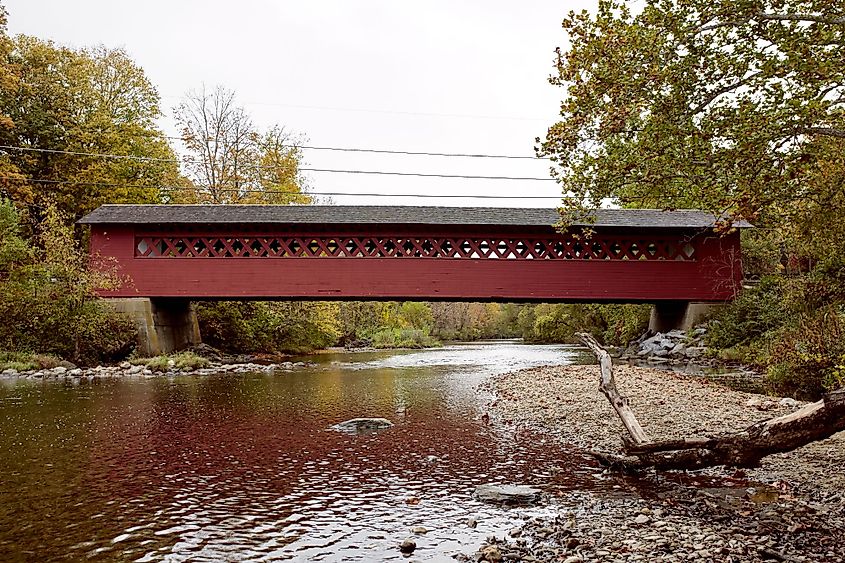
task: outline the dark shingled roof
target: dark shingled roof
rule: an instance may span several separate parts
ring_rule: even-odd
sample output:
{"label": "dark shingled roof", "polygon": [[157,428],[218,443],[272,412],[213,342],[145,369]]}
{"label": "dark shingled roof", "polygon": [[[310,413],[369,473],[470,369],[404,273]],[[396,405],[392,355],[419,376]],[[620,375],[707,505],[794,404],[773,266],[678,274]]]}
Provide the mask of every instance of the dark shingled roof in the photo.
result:
{"label": "dark shingled roof", "polygon": [[[83,224],[277,224],[386,224],[548,226],[560,220],[557,209],[519,208],[405,206],[371,206],[319,205],[292,206],[276,205],[104,205],[79,220]],[[667,228],[704,228],[714,226],[714,215],[705,211],[690,210],[662,211],[658,210],[600,209],[595,211],[596,227]],[[744,227],[751,226],[744,222],[736,226]]]}

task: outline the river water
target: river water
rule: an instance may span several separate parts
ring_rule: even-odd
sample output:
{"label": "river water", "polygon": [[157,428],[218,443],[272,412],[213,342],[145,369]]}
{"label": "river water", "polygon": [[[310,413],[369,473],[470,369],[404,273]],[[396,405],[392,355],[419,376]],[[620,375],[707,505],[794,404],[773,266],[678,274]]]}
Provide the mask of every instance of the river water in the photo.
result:
{"label": "river water", "polygon": [[[77,383],[16,380],[0,382],[0,560],[242,561],[247,560],[348,561],[404,560],[397,547],[419,525],[430,531],[417,537],[413,561],[450,561],[452,553],[474,551],[488,535],[507,532],[529,508],[507,508],[480,503],[471,496],[474,486],[487,482],[537,485],[548,492],[612,489],[614,482],[596,478],[597,467],[582,454],[501,422],[488,424],[482,416],[491,397],[477,387],[493,374],[541,365],[573,363],[580,353],[566,346],[536,346],[509,341],[454,345],[432,350],[325,354],[308,359],[316,364],[288,373],[110,380]],[[375,434],[349,435],[328,429],[332,424],[355,417],[386,417],[396,426]],[[477,519],[477,529],[466,525],[469,518]]]}

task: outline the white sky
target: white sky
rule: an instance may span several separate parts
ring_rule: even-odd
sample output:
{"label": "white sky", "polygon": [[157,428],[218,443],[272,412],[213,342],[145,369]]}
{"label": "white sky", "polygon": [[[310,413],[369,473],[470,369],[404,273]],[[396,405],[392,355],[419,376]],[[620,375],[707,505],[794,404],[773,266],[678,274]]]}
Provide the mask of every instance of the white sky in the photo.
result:
{"label": "white sky", "polygon": [[[570,9],[595,9],[595,0],[527,0],[399,1],[302,0],[296,1],[148,0],[139,3],[115,0],[6,0],[10,32],[33,35],[75,47],[98,44],[125,48],[159,89],[164,112],[163,129],[176,135],[171,111],[187,90],[221,84],[236,91],[239,101],[262,129],[276,123],[307,137],[310,145],[439,152],[533,155],[534,142],[556,119],[562,91],[548,84],[555,48],[565,42],[560,22]],[[312,191],[357,193],[549,196],[549,199],[488,199],[333,196],[337,204],[458,205],[548,207],[557,205],[560,191],[555,182],[423,178],[308,172]],[[549,177],[547,161],[408,156],[307,150],[304,156],[308,167],[452,174]]]}

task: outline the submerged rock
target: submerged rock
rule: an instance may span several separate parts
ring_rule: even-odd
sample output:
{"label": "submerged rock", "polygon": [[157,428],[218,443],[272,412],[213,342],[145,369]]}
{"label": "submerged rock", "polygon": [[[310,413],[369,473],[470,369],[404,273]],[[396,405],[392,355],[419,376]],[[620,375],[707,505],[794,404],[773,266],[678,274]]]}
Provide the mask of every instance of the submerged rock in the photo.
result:
{"label": "submerged rock", "polygon": [[353,434],[370,433],[392,427],[393,423],[384,418],[355,418],[334,425],[330,427],[333,430]]}
{"label": "submerged rock", "polygon": [[475,496],[480,500],[490,502],[527,503],[536,501],[542,490],[523,485],[511,485],[483,484],[477,486],[475,490]]}
{"label": "submerged rock", "polygon": [[400,551],[407,554],[411,553],[416,549],[417,545],[415,541],[411,539],[405,539],[399,546]]}

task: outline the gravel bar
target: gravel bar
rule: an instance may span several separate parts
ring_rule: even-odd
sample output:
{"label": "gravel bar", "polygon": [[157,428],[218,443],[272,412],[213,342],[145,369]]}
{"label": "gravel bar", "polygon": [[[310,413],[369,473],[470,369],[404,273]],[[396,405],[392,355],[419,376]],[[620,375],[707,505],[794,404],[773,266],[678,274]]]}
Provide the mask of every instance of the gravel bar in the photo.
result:
{"label": "gravel bar", "polygon": [[[553,499],[557,517],[526,518],[525,524],[503,537],[490,537],[476,554],[455,557],[465,561],[554,561],[572,563],[583,561],[772,561],[845,562],[845,431],[794,451],[765,458],[761,468],[740,471],[730,468],[712,468],[693,472],[649,471],[628,478],[605,472],[606,477],[630,484],[629,494],[610,495],[578,490]],[[495,397],[489,408],[493,422],[538,429],[565,443],[591,450],[619,452],[624,428],[607,400],[598,389],[598,366],[538,367],[497,376],[485,384]],[[654,440],[698,436],[740,429],[762,420],[794,411],[805,403],[732,390],[700,377],[649,368],[621,365],[613,367],[617,386],[646,430]]]}

